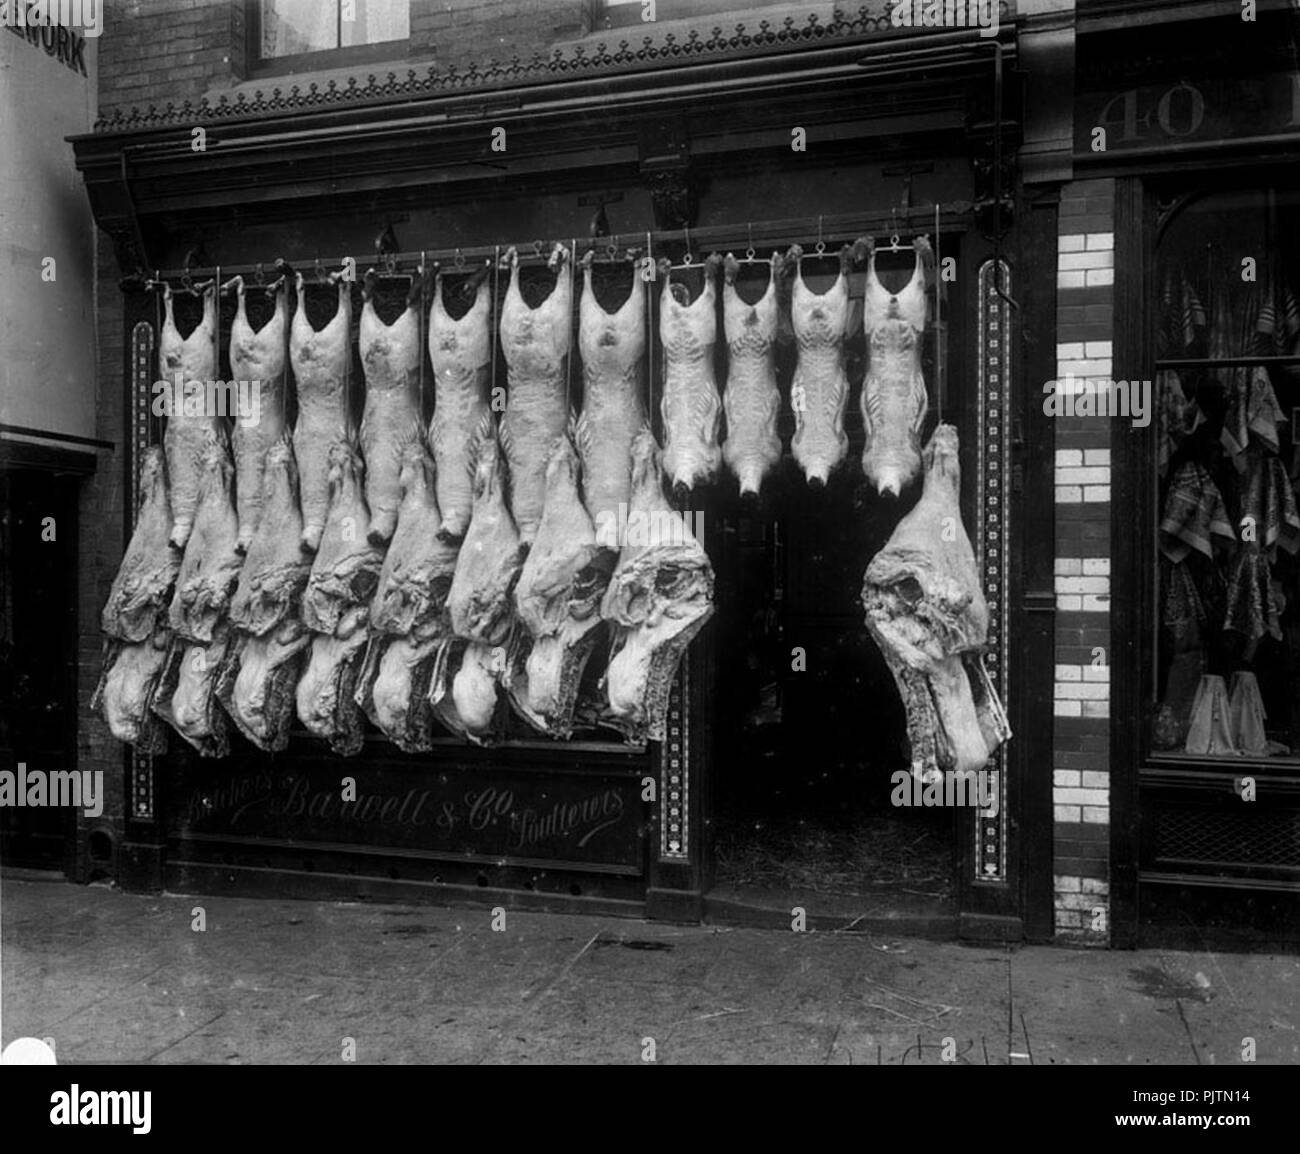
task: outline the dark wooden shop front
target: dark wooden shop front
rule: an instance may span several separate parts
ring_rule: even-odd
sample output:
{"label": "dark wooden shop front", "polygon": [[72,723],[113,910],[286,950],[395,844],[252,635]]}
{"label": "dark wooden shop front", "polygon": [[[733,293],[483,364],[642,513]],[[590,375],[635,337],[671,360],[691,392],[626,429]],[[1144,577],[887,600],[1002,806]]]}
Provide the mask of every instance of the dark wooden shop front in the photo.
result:
{"label": "dark wooden shop front", "polygon": [[[1156,418],[1142,429],[1118,420],[1113,431],[1113,635],[1116,640],[1112,677],[1112,883],[1115,945],[1134,945],[1171,928],[1293,934],[1300,882],[1300,687],[1296,679],[1297,566],[1288,526],[1294,519],[1294,455],[1300,442],[1300,315],[1294,302],[1300,289],[1300,103],[1296,56],[1300,24],[1291,5],[1260,5],[1257,21],[1244,20],[1235,4],[1200,13],[1171,11],[1151,26],[1116,3],[1080,27],[1075,166],[1081,175],[1115,179],[1115,377],[1153,381]],[[1185,547],[1190,531],[1171,513],[1193,475],[1210,501],[1222,499],[1228,533],[1215,531],[1204,551]],[[1260,509],[1256,477],[1287,475],[1278,528]],[[1229,693],[1262,709],[1254,732],[1220,713]],[[1250,395],[1251,433],[1239,445],[1233,415],[1237,395]],[[1262,581],[1259,598],[1241,597],[1247,564]],[[1096,124],[1109,130],[1107,149],[1099,152],[1090,141]]]}
{"label": "dark wooden shop front", "polygon": [[[675,259],[752,248],[761,259],[794,243],[832,255],[857,236],[935,235],[960,274],[940,285],[941,309],[927,339],[928,435],[940,414],[962,434],[963,517],[987,579],[992,663],[1018,734],[1031,734],[1049,660],[1018,647],[1016,613],[1030,581],[1051,569],[1049,532],[1029,563],[1014,509],[1030,471],[1050,470],[1050,454],[1027,454],[1019,410],[1023,326],[1051,322],[1056,213],[1022,205],[1014,165],[1020,114],[1014,22],[1004,22],[997,53],[975,33],[900,37],[871,22],[838,22],[829,33],[725,41],[700,61],[633,53],[631,65],[564,69],[550,61],[484,76],[480,90],[420,79],[365,99],[296,107],[288,97],[208,123],[208,151],[192,153],[189,121],[177,112],[75,141],[98,222],[115,237],[122,271],[182,268],[189,253],[194,280],[284,258],[308,274],[353,255],[364,272],[377,235],[389,227],[399,240],[401,272],[420,256],[469,264],[510,245],[638,248]],[[124,885],[307,895],[486,900],[517,906],[596,908],[691,920],[705,916],[713,875],[712,801],[746,771],[736,728],[745,653],[763,628],[778,671],[786,754],[856,772],[896,751],[904,728],[893,685],[866,638],[857,593],[866,563],[917,494],[886,509],[860,487],[862,338],[850,347],[847,474],[819,495],[784,461],[757,505],[742,505],[727,480],[690,499],[717,574],[716,616],[687,652],[671,701],[667,741],[631,748],[595,729],[563,743],[531,739],[522,728],[488,748],[447,738],[429,755],[405,755],[371,731],[357,757],[339,759],[301,733],[282,755],[261,755],[235,738],[228,758],[206,762],[182,749],[151,759],[127,755],[128,809],[120,872]],[[1013,740],[996,759],[1002,802],[997,816],[953,815],[951,930],[1016,937],[1050,931],[1050,893],[1028,878],[1048,873],[1049,837],[1022,838],[1026,824],[1050,825],[1050,797],[1030,783],[1025,741]],[[124,463],[128,486],[151,429],[142,392],[157,299],[127,290],[120,299],[128,350],[122,367],[133,452]],[[901,285],[912,254],[880,254],[881,278]],[[755,588],[778,609],[774,620],[756,627],[745,608]],[[599,274],[616,306],[632,268],[616,262]],[[805,275],[814,290],[828,286],[834,263],[809,261]],[[814,656],[815,673],[792,672],[788,655],[797,644]],[[587,239],[601,204],[611,236]],[[507,151],[491,150],[492,128],[506,128]],[[340,801],[342,778],[355,777],[355,802]],[[1040,295],[1015,318],[1010,297]],[[806,130],[807,149],[792,148],[792,128]],[[653,358],[650,405],[659,432]],[[223,335],[234,306],[223,302]]]}

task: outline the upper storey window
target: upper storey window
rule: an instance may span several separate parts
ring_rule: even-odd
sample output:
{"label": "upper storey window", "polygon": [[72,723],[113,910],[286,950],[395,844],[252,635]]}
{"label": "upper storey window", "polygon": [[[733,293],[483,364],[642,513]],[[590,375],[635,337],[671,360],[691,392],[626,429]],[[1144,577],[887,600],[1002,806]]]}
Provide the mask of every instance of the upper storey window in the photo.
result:
{"label": "upper storey window", "polygon": [[410,33],[410,0],[254,0],[250,5],[251,54],[256,70],[264,73],[306,71],[404,56]]}
{"label": "upper storey window", "polygon": [[[799,6],[786,0],[595,0],[593,31],[610,30],[636,25],[698,18],[707,19],[722,13],[771,7],[783,3],[793,16],[798,14]],[[807,17],[798,15],[800,22]]]}

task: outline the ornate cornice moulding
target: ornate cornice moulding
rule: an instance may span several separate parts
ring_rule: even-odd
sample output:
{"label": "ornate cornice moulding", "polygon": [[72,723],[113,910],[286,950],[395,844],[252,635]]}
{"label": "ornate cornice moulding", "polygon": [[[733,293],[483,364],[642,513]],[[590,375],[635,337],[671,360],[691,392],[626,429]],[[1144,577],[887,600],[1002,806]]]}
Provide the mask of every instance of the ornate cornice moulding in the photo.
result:
{"label": "ornate cornice moulding", "polygon": [[[582,42],[555,48],[548,56],[538,52],[526,61],[517,55],[505,62],[490,59],[481,64],[472,62],[466,67],[427,65],[422,77],[415,67],[406,69],[403,79],[393,70],[381,81],[376,73],[269,89],[183,102],[115,110],[95,122],[95,133],[124,133],[153,128],[252,119],[265,116],[337,107],[406,102],[425,96],[494,89],[643,69],[670,64],[785,51],[818,44],[849,43],[857,39],[902,39],[928,35],[930,31],[893,27],[888,10],[881,15],[862,5],[853,18],[836,8],[833,20],[823,22],[812,12],[802,26],[791,15],[776,25],[763,19],[752,32],[739,22],[730,35],[716,25],[707,37],[694,29],[682,37],[672,32],[643,38],[641,48],[633,48],[629,40],[621,40],[612,52],[603,40],[592,46]],[[999,0],[1000,19],[1012,18],[1006,0]]]}

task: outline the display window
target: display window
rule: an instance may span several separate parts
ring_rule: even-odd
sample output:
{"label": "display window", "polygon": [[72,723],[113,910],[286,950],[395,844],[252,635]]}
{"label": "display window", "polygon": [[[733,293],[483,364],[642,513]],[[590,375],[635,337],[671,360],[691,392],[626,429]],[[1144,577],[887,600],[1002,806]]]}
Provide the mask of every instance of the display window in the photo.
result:
{"label": "display window", "polygon": [[1300,360],[1300,192],[1267,188],[1189,198],[1171,218],[1159,241],[1155,269],[1156,408],[1151,509],[1156,529],[1150,565],[1156,590],[1149,748],[1154,756],[1222,762],[1248,759],[1300,766]]}

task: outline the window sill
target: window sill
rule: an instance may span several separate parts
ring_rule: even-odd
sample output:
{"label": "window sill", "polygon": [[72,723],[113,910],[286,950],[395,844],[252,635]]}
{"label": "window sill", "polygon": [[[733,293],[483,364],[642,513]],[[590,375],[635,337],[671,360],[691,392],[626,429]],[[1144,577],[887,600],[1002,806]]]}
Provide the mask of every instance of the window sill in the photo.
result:
{"label": "window sill", "polygon": [[234,80],[227,86],[212,86],[205,95],[214,104],[223,97],[228,101],[235,100],[241,93],[247,101],[254,99],[257,92],[269,95],[277,88],[286,93],[297,87],[304,91],[314,84],[323,89],[333,82],[340,88],[347,88],[349,80],[355,79],[358,85],[364,85],[367,77],[373,75],[381,81],[391,72],[403,79],[408,70],[414,70],[422,76],[434,61],[433,54],[422,54],[418,56],[388,55],[366,62],[341,63],[327,67],[318,67],[308,71],[254,71],[245,80]]}

